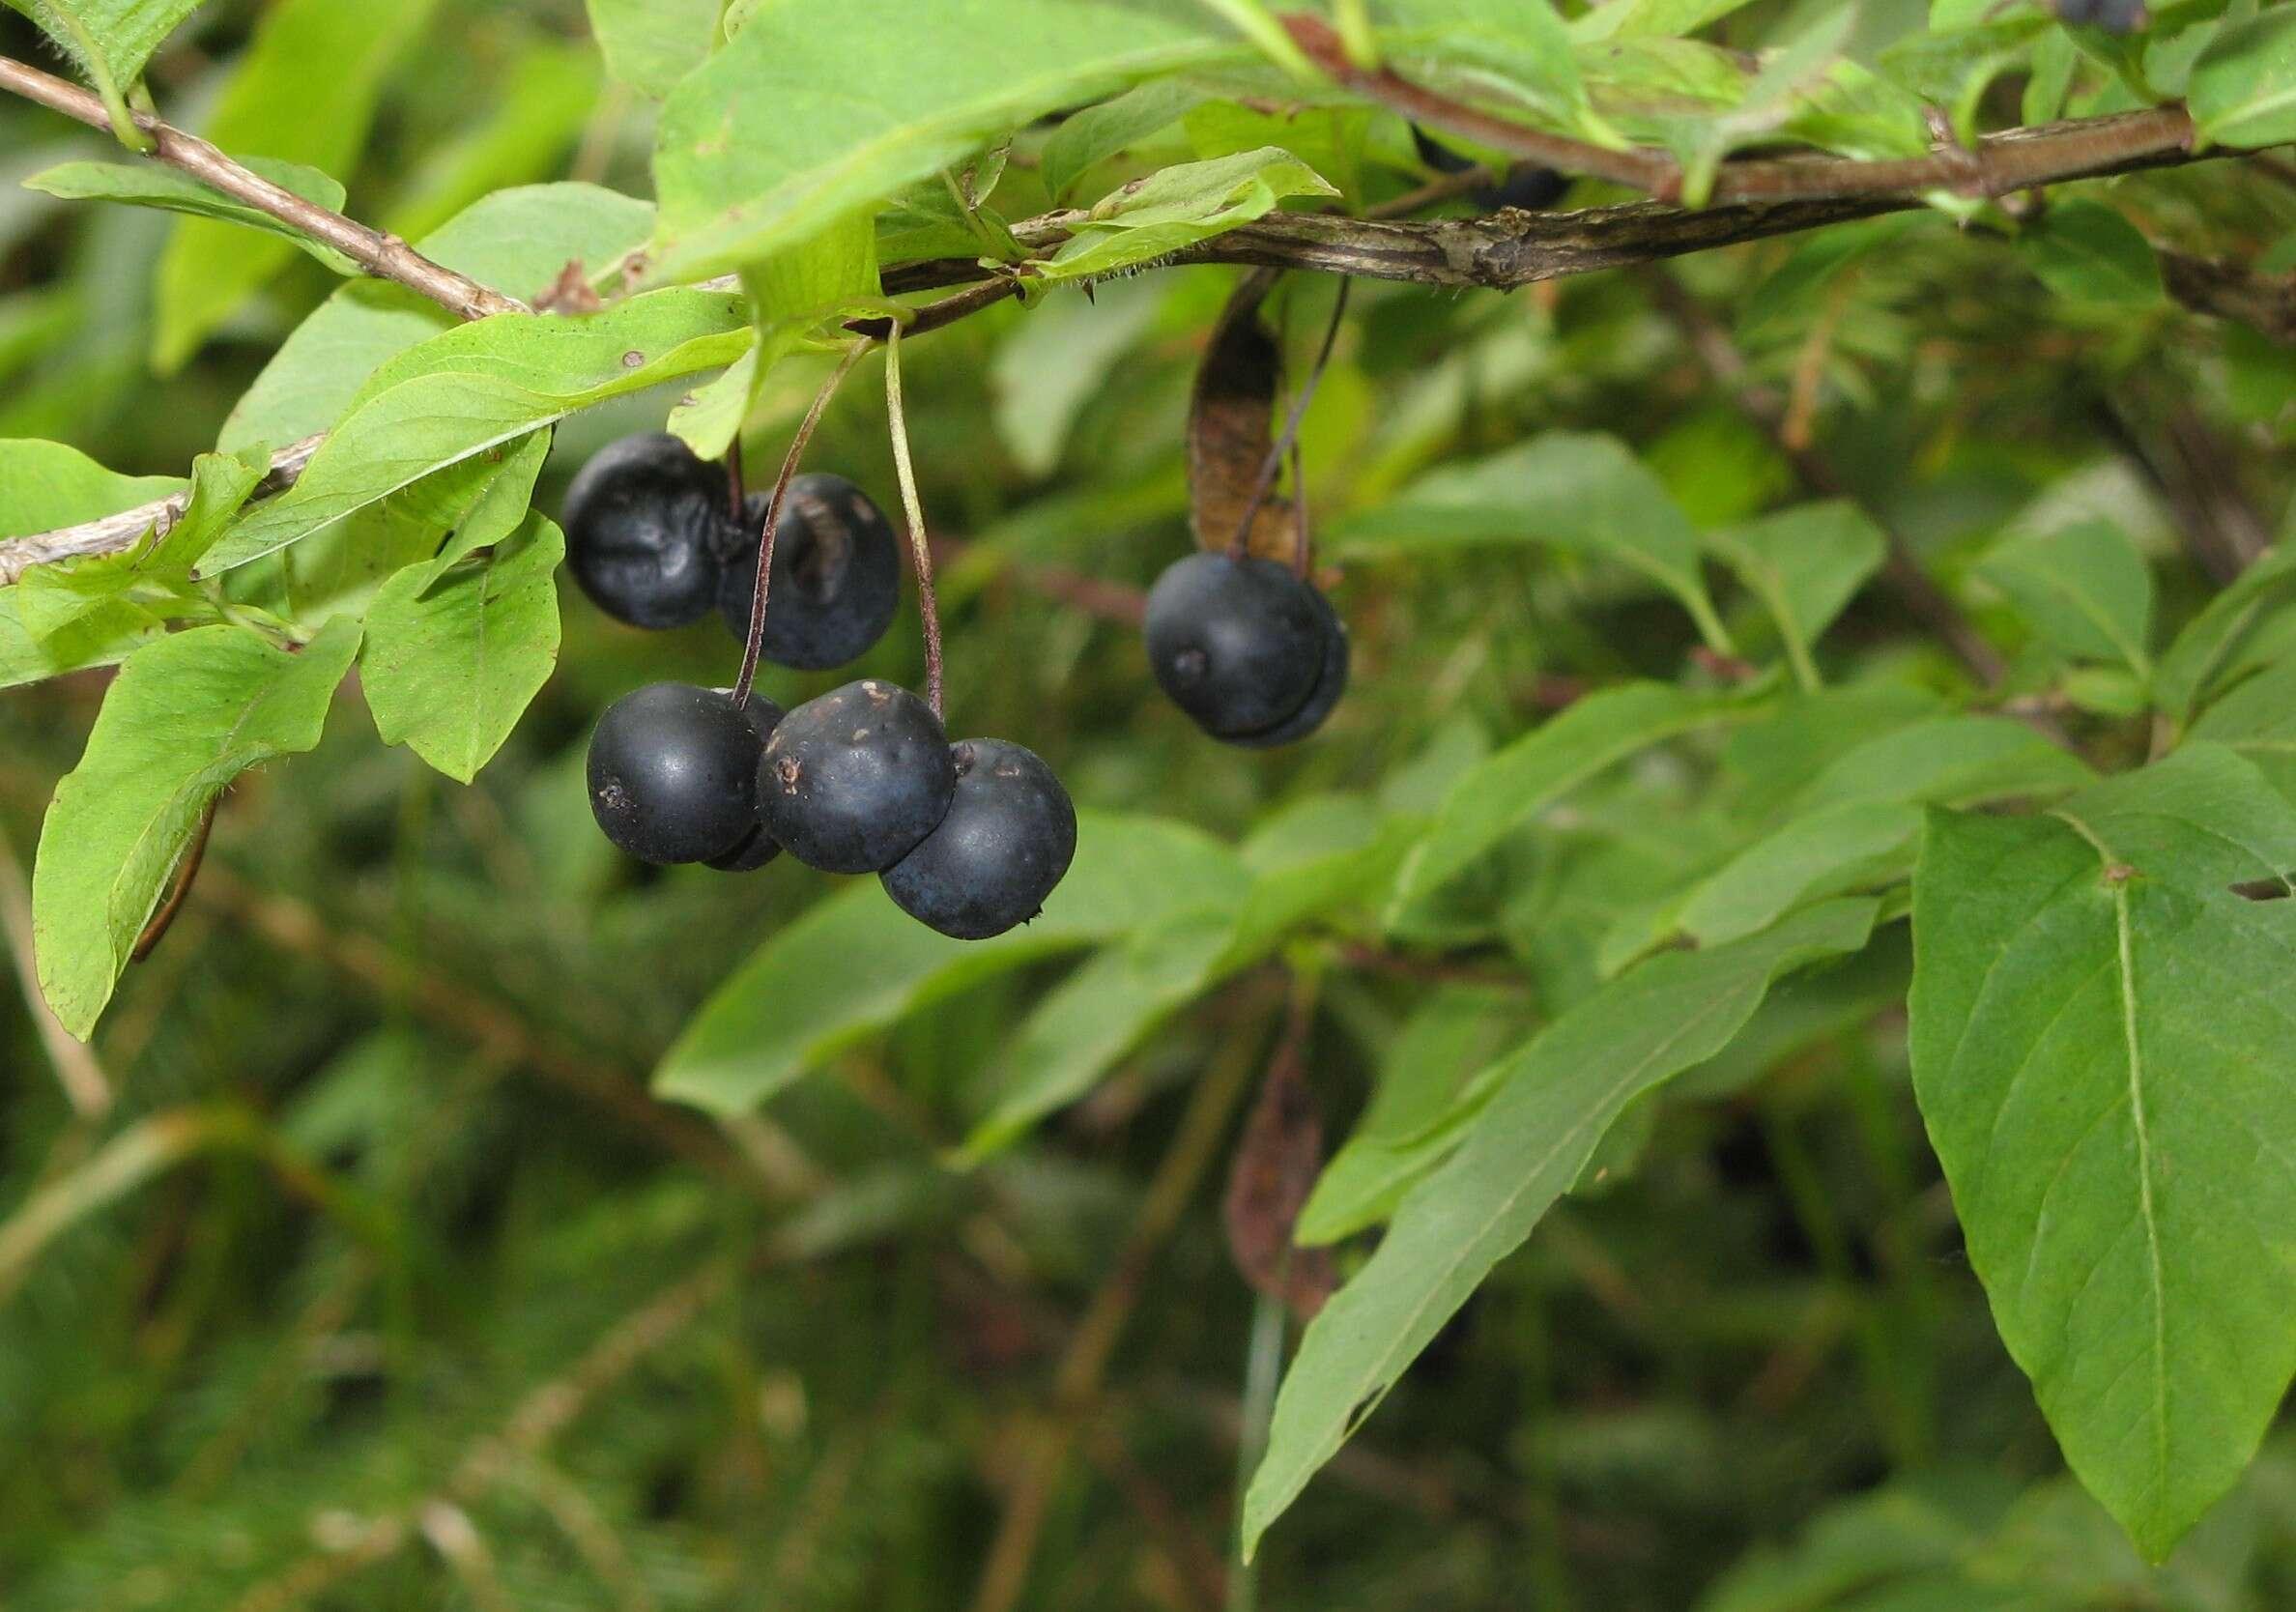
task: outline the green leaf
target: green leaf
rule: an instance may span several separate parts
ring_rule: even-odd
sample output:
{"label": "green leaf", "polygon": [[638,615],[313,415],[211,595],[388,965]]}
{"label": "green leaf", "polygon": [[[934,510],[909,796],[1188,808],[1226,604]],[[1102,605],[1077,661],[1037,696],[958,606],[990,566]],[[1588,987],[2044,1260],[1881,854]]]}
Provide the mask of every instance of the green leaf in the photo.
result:
{"label": "green leaf", "polygon": [[1090,278],[1149,262],[1265,216],[1285,199],[1303,195],[1330,196],[1339,193],[1305,164],[1278,147],[1263,147],[1209,160],[1176,165],[1132,183],[1099,201],[1051,261],[1033,266],[1041,278],[1055,283]]}
{"label": "green leaf", "polygon": [[2014,537],[1995,548],[1979,566],[1979,574],[2008,594],[2036,633],[2070,657],[2122,661],[2140,676],[2150,676],[2149,641],[2153,601],[2152,577],[2134,542],[2120,529],[2099,522],[2083,522],[2052,532]]}
{"label": "green leaf", "polygon": [[2186,722],[2215,683],[2234,667],[2242,650],[2265,618],[2296,598],[2296,543],[2282,542],[2262,556],[2218,594],[2180,632],[2161,659],[2151,684],[2157,707],[2180,723]]}
{"label": "green leaf", "polygon": [[[264,12],[251,45],[236,64],[203,135],[234,157],[257,155],[332,173],[349,173],[357,163],[387,74],[402,53],[422,32],[438,0],[403,0],[387,5],[345,5],[339,0],[280,0]],[[215,219],[187,218],[177,226],[158,264],[155,304],[154,361],[162,372],[174,371],[226,318],[289,262],[292,250],[283,240],[253,237]],[[314,115],[313,85],[325,84],[325,114]]]}
{"label": "green leaf", "polygon": [[1589,696],[1474,767],[1452,786],[1434,822],[1400,867],[1386,917],[1391,926],[1408,906],[1441,887],[1573,788],[1623,759],[1663,740],[1709,726],[1749,720],[1760,713],[1759,698],[1736,694],[1695,693],[1657,683],[1633,683]]}
{"label": "green leaf", "polygon": [[1165,78],[1144,83],[1106,102],[1078,111],[1061,124],[1047,140],[1040,157],[1040,175],[1051,200],[1061,204],[1089,170],[1138,141],[1175,124],[1208,98],[1206,92],[1179,78]]}
{"label": "green leaf", "polygon": [[722,0],[586,0],[591,30],[613,77],[653,99],[661,99],[707,57],[716,42]]}
{"label": "green leaf", "polygon": [[2076,199],[2054,203],[2018,238],[2019,250],[2035,274],[2052,293],[2069,301],[2121,306],[2159,306],[2165,299],[2158,258],[2144,236],[2116,209],[2095,201]]}
{"label": "green leaf", "polygon": [[1677,919],[1679,932],[1703,947],[1726,943],[1762,930],[1794,907],[1818,899],[1898,881],[1911,871],[1913,847],[1921,826],[1921,812],[1911,804],[1863,802],[1833,806],[1795,820],[1757,842],[1689,892]]}
{"label": "green leaf", "polygon": [[69,625],[41,638],[26,629],[19,613],[23,598],[21,586],[0,590],[0,689],[12,688],[86,668],[117,664],[145,645],[165,636],[166,628],[160,617],[140,605],[119,599],[105,601],[75,617]]}
{"label": "green leaf", "polygon": [[33,897],[38,970],[43,995],[65,1027],[83,1040],[89,1036],[208,803],[248,767],[317,744],[330,700],[359,648],[359,623],[338,618],[298,652],[290,653],[237,626],[199,627],[147,646],[130,657],[109,690],[80,763],[59,786],[43,828],[35,870]]}
{"label": "green leaf", "polygon": [[684,287],[631,299],[593,316],[502,317],[456,327],[387,361],[359,390],[341,425],[319,450],[292,489],[245,513],[209,555],[202,569],[212,575],[260,558],[326,528],[435,473],[600,401],[731,362],[751,341],[738,298]]}
{"label": "green leaf", "polygon": [[748,1111],[836,1052],[930,1002],[1042,957],[1152,928],[1174,915],[1234,903],[1244,876],[1231,850],[1174,821],[1080,813],[1078,851],[1069,874],[1034,922],[992,940],[966,943],[942,936],[906,918],[873,883],[852,884],[781,931],[722,984],[665,1056],[653,1079],[656,1094],[726,1114]]}
{"label": "green leaf", "polygon": [[1880,568],[1885,550],[1884,538],[1871,520],[1852,504],[1838,502],[1805,505],[1706,535],[1706,542],[1763,600],[1778,625],[1799,681],[1807,688],[1819,681],[1811,657],[1815,643],[1867,579]]}
{"label": "green leaf", "polygon": [[179,478],[129,476],[114,473],[68,445],[32,439],[0,439],[0,539],[32,535],[102,518],[126,509],[171,497],[184,489]]}
{"label": "green leaf", "polygon": [[1522,1244],[1556,1197],[1570,1187],[1615,1119],[1634,1099],[1726,1047],[1778,977],[1807,963],[1862,948],[1876,913],[1873,903],[1845,901],[1811,908],[1764,935],[1708,951],[1661,954],[1633,968],[1561,1018],[1500,1070],[1494,1094],[1455,1155],[1408,1194],[1373,1256],[1310,1323],[1277,1398],[1267,1449],[1243,1505],[1242,1541],[1248,1559],[1265,1533],[1499,1260]]}
{"label": "green leaf", "polygon": [[2210,706],[2191,728],[2190,739],[2228,747],[2252,763],[2289,798],[2296,801],[2296,661],[2281,661],[2236,686],[2218,703]]}
{"label": "green leaf", "polygon": [[432,585],[430,566],[409,566],[384,585],[368,610],[366,642],[360,655],[363,692],[384,742],[406,745],[438,770],[466,785],[492,759],[555,668],[560,637],[555,572],[564,554],[564,537],[554,522],[535,514],[514,535],[458,562]]}
{"label": "green leaf", "polygon": [[[354,261],[267,213],[230,199],[179,171],[155,164],[74,161],[54,166],[22,182],[26,187],[61,198],[107,200],[225,221],[279,236],[340,274],[359,273]],[[300,163],[257,157],[240,158],[247,169],[330,211],[340,212],[346,195],[341,185],[324,172]]]}
{"label": "green leaf", "polygon": [[1960,714],[1914,721],[1858,743],[1824,765],[1794,798],[1792,810],[1809,811],[1834,805],[1885,801],[1960,806],[2022,797],[2051,798],[2093,783],[2096,777],[2086,763],[2023,723],[2004,717]]}
{"label": "green leaf", "polygon": [[[364,280],[343,286],[301,324],[271,360],[226,421],[219,443],[225,451],[293,442],[333,425],[377,367],[410,347],[459,325],[452,314],[398,286]],[[648,204],[591,185],[556,184],[502,190],[480,201],[416,245],[427,257],[487,284],[530,300],[547,287],[569,262],[602,271],[644,244],[653,224]]]}
{"label": "green leaf", "polygon": [[201,0],[8,0],[11,5],[37,23],[100,85],[124,91],[140,79],[152,55],[182,21],[197,9]]}
{"label": "green leaf", "polygon": [[1730,645],[1701,576],[1699,536],[1654,475],[1614,437],[1551,431],[1487,459],[1444,466],[1415,480],[1385,504],[1335,523],[1330,537],[1335,555],[1352,558],[1409,557],[1457,546],[1538,542],[1620,560],[1678,596],[1711,648],[1726,651]]}
{"label": "green leaf", "polygon": [[[407,179],[403,190],[391,196],[380,222],[388,232],[411,240],[430,235],[474,205],[505,188],[523,186],[560,170],[598,112],[603,72],[597,53],[587,42],[549,43],[535,38],[522,45],[492,91],[482,116],[432,150]],[[539,284],[517,291],[523,301],[543,287]]]}
{"label": "green leaf", "polygon": [[2296,14],[2283,7],[2271,10],[2220,33],[2191,71],[2185,96],[2197,131],[2209,140],[2235,147],[2261,148],[2296,139]]}
{"label": "green leaf", "polygon": [[1168,0],[954,0],[921,8],[906,0],[783,0],[672,91],[660,117],[654,169],[662,217],[647,271],[656,282],[694,279],[760,260],[897,192],[1047,110],[1105,96],[1134,79],[1217,56],[1220,43],[1196,7]]}
{"label": "green leaf", "polygon": [[1592,119],[1572,40],[1548,0],[1379,0],[1373,14],[1383,25],[1381,44],[1421,72],[1431,68],[1465,73],[1527,99],[1531,104],[1565,126],[1585,129]]}
{"label": "green leaf", "polygon": [[1447,1157],[1489,1094],[1474,1078],[1488,1069],[1507,1036],[1519,1033],[1524,1015],[1519,994],[1478,987],[1451,986],[1442,988],[1405,1022],[1385,1053],[1370,1103],[1345,1143],[1327,1161],[1298,1220],[1295,1237],[1304,1247],[1333,1243],[1388,1219],[1409,1189]]}
{"label": "green leaf", "polygon": [[2296,902],[2246,901],[2229,886],[2296,870],[2296,810],[2228,750],[2203,744],[2075,797],[2045,819],[1931,816],[1916,875],[1910,1039],[1916,1093],[2003,1342],[2027,1376],[2073,1470],[2155,1562],[2236,1480],[2272,1418],[2296,1366],[2296,1271],[2284,1254],[2285,1228],[2296,1216],[2296,1127],[2286,1107],[2289,955],[2296,950]]}
{"label": "green leaf", "polygon": [[472,554],[509,539],[527,519],[536,483],[552,446],[550,432],[538,431],[513,445],[497,460],[481,455],[488,463],[469,462],[455,469],[463,474],[417,482],[405,496],[413,513],[427,524],[452,532],[449,539],[424,569],[419,589],[427,593],[452,566]]}

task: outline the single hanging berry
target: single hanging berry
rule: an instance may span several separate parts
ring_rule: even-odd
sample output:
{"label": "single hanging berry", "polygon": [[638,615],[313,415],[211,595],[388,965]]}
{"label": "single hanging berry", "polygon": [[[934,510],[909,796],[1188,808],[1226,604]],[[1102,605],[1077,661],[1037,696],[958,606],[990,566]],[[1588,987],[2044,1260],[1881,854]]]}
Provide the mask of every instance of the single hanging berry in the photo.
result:
{"label": "single hanging berry", "polygon": [[885,890],[903,909],[938,932],[961,939],[988,939],[1033,918],[1068,870],[1076,846],[1077,824],[1071,798],[1049,767],[1028,749],[1009,741],[984,738],[962,741],[951,747],[957,781],[952,801],[938,827],[880,876]]}
{"label": "single hanging berry", "polygon": [[574,477],[561,508],[570,569],[585,593],[607,614],[635,626],[659,629],[687,625],[704,617],[719,595],[723,567],[720,556],[727,514],[724,472],[701,460],[679,440],[662,432],[623,438],[595,454]]}

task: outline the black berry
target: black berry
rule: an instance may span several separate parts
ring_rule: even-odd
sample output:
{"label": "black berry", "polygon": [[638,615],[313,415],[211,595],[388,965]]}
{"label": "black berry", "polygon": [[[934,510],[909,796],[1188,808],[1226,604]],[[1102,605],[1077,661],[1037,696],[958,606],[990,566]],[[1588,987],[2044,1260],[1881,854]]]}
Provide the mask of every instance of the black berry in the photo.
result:
{"label": "black berry", "polygon": [[2091,25],[2110,33],[2125,34],[2146,26],[2150,19],[2142,0],[2056,0],[2055,9],[2060,20],[2070,25]]}
{"label": "black berry", "polygon": [[[1470,199],[1486,211],[1509,207],[1535,211],[1552,206],[1569,187],[1569,177],[1539,165],[1519,163],[1509,167],[1495,184],[1478,187],[1469,192]],[[1455,174],[1477,165],[1473,159],[1437,142],[1416,124],[1411,127],[1419,158],[1439,173]]]}
{"label": "black berry", "polygon": [[892,683],[867,679],[847,684],[789,711],[776,728],[758,766],[759,808],[767,831],[803,863],[825,871],[847,873],[879,872],[901,860],[942,821],[956,791],[955,767],[942,725],[923,700]]}
{"label": "black berry", "polygon": [[[736,873],[758,871],[779,855],[783,848],[765,829],[761,816],[753,811],[749,835],[726,854],[709,859],[708,865],[717,871]],[[759,745],[759,755],[785,714],[782,707],[754,691],[742,711]],[[724,694],[730,699],[732,690],[718,690]]]}
{"label": "black berry", "polygon": [[1313,588],[1285,565],[1253,556],[1235,561],[1222,553],[1196,553],[1174,563],[1159,578],[1146,602],[1144,633],[1152,672],[1167,695],[1213,736],[1229,739],[1269,731],[1299,713],[1314,692],[1327,657],[1325,615]]}
{"label": "black berry", "polygon": [[758,828],[757,771],[761,745],[757,729],[725,692],[678,683],[646,684],[610,705],[593,733],[588,756],[588,786],[593,814],[608,838],[639,860],[662,865],[706,861],[734,851]]}
{"label": "black berry", "polygon": [[1019,744],[993,738],[961,741],[951,749],[957,777],[954,797],[938,827],[880,877],[887,893],[905,911],[938,932],[961,939],[988,938],[1033,918],[1069,868],[1076,844],[1076,817],[1065,789],[1042,760]]}
{"label": "black berry", "polygon": [[1291,717],[1264,732],[1236,737],[1229,742],[1252,748],[1272,748],[1294,743],[1310,735],[1326,722],[1347,688],[1351,656],[1347,631],[1336,612],[1319,590],[1311,590],[1325,622],[1325,654],[1318,679],[1303,707]]}
{"label": "black berry", "polygon": [[561,509],[570,569],[584,591],[607,614],[641,628],[684,626],[704,617],[718,596],[722,567],[718,553],[727,514],[724,473],[701,460],[676,437],[656,433],[624,438],[597,453],[573,479]]}
{"label": "black berry", "polygon": [[[820,670],[846,665],[865,652],[884,634],[898,608],[902,561],[897,535],[879,508],[853,483],[833,475],[804,475],[790,481],[776,544],[762,648],[763,658],[799,670]],[[747,641],[756,579],[756,561],[769,493],[757,493],[747,501],[746,519],[728,550],[719,598],[720,613],[735,638]]]}

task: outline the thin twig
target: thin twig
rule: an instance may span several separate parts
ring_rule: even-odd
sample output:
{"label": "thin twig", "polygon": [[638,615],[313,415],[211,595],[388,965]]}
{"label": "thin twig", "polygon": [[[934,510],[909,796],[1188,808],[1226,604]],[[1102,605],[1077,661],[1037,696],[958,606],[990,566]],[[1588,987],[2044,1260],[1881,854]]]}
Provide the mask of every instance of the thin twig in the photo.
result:
{"label": "thin twig", "polygon": [[848,350],[820,388],[791,440],[767,504],[761,538],[749,625],[740,669],[732,689],[736,707],[746,707],[761,653],[772,564],[779,522],[790,481],[824,411],[839,387],[869,349],[867,343],[856,343]]}
{"label": "thin twig", "polygon": [[[186,173],[222,194],[264,213],[348,257],[375,277],[398,283],[467,320],[528,309],[524,304],[423,256],[398,238],[370,228],[301,197],[247,169],[210,143],[147,113],[133,113],[135,125],[154,139],[152,158]],[[111,129],[110,117],[98,96],[19,61],[0,57],[0,87],[100,130]]]}
{"label": "thin twig", "polygon": [[931,547],[916,484],[904,404],[900,358],[901,329],[896,323],[888,331],[885,371],[889,432],[919,593],[927,675],[927,699],[935,716],[945,720],[943,648]]}

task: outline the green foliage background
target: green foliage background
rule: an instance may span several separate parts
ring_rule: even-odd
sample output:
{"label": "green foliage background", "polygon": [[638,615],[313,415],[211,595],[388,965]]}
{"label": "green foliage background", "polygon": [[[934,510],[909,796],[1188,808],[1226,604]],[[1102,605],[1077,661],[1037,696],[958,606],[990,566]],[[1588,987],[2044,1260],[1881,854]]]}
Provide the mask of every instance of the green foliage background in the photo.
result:
{"label": "green foliage background", "polygon": [[[1142,266],[1277,208],[1377,205],[1428,180],[1402,120],[1270,63],[1260,6],[759,2],[725,47],[676,0],[531,0],[219,3],[102,8],[125,55],[76,63],[109,96],[147,73],[167,115],[522,298],[652,239],[650,292],[585,322],[464,327],[239,222],[121,205],[116,144],[0,98],[0,528],[21,535],[199,481],[190,533],[246,567],[220,589],[83,563],[0,591],[0,902],[19,991],[0,1010],[0,1599],[12,1608],[943,1606],[1293,1607],[2276,1609],[2296,1597],[2296,1446],[2269,1428],[2296,1355],[2284,911],[2296,848],[2289,515],[2296,348],[2172,299],[2154,248],[2239,266],[2284,299],[2296,259],[2296,182],[2271,154],[2059,187],[2034,216],[1966,201],[1509,294],[1361,282],[1303,437],[1308,493],[1356,656],[1355,687],[1314,742],[1273,756],[1213,747],[1155,693],[1125,612],[1187,544],[1189,389],[1237,268]],[[924,937],[866,880],[637,870],[596,835],[580,784],[588,723],[643,680],[727,681],[738,653],[717,625],[640,636],[552,581],[560,493],[589,451],[671,416],[771,467],[822,374],[821,309],[869,301],[877,263],[1021,252],[1005,224],[1112,197],[1032,295],[904,344],[910,426],[944,566],[953,733],[1013,736],[1051,761],[1086,814],[1078,869],[1034,931],[970,952]],[[2181,96],[2232,147],[2286,141],[2288,7],[2171,3],[2136,43],[2011,7],[1614,2],[1598,11],[1402,1],[1367,9],[1404,63],[1507,93],[1542,128],[1664,145],[1692,169],[1780,134],[1869,158],[1925,142],[1921,103],[1986,130]],[[1293,1016],[1333,1161],[1302,1224],[1348,1284],[1306,1339],[1239,1277],[1218,1211],[1241,1113]],[[174,932],[104,999],[163,870],[112,851],[244,765]],[[809,459],[895,503],[875,356],[830,409]],[[2004,669],[1975,676],[1889,585],[1885,537],[1938,582]],[[860,142],[840,75],[861,61],[950,120],[899,145]],[[264,449],[365,410],[296,493],[241,509]],[[1298,379],[1331,311],[1331,282],[1293,275],[1270,306]],[[489,589],[514,599],[518,656],[484,678],[454,658]],[[86,836],[39,853],[71,937],[29,946],[33,852],[49,801]],[[190,713],[291,683],[292,708],[199,749]],[[39,2],[0,15],[0,53],[57,67]],[[914,601],[861,672],[922,682]],[[17,676],[28,621],[63,666],[118,659],[136,669]],[[497,465],[439,419],[539,436]],[[313,665],[350,664],[358,629],[368,657],[324,721]],[[411,492],[387,477],[386,441],[445,467]],[[994,1544],[1042,1509],[1004,1600]],[[995,181],[969,221],[933,171]],[[1249,1504],[1279,1347],[1292,1371]],[[766,671],[785,705],[847,678]],[[690,281],[740,267],[749,300]]]}

